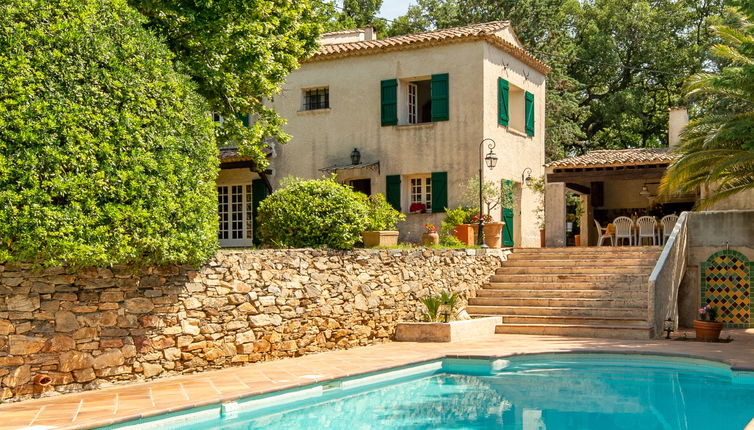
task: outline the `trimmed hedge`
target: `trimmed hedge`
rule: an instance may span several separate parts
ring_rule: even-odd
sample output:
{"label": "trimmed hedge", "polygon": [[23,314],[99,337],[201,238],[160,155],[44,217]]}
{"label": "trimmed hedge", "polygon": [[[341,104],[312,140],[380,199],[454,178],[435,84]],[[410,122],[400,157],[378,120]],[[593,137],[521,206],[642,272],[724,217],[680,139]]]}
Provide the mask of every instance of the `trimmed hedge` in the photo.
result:
{"label": "trimmed hedge", "polygon": [[350,249],[359,241],[369,222],[369,208],[365,194],[354,191],[351,187],[337,183],[332,177],[318,180],[290,180],[281,188],[273,193],[260,203],[258,219],[263,243],[277,247],[290,247],[295,248],[324,246],[337,249]]}
{"label": "trimmed hedge", "polygon": [[142,27],[143,18],[122,0],[4,0],[0,6],[0,260],[33,261],[47,265],[65,263],[73,265],[200,263],[215,253],[217,225],[215,179],[217,166],[217,151],[209,111],[187,77],[175,71],[170,53],[156,37]]}

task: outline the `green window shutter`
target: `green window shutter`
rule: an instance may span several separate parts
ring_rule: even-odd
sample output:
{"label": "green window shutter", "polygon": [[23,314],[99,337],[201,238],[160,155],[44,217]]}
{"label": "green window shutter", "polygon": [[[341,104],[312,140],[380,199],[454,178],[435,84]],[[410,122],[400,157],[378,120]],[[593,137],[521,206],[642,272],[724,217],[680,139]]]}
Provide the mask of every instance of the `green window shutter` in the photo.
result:
{"label": "green window shutter", "polygon": [[509,124],[509,85],[508,81],[501,78],[498,79],[498,124],[507,127]]}
{"label": "green window shutter", "polygon": [[252,213],[253,243],[258,246],[261,242],[261,237],[258,232],[259,223],[257,219],[258,213],[259,203],[268,196],[268,191],[262,179],[252,180]]}
{"label": "green window shutter", "polygon": [[392,205],[396,210],[401,211],[401,190],[400,192],[401,180],[400,175],[387,175],[386,178],[386,201]]}
{"label": "green window shutter", "polygon": [[247,114],[243,114],[237,113],[239,114],[236,114],[237,119],[241,121],[242,122],[244,127],[248,127],[250,126],[249,119],[249,115]]}
{"label": "green window shutter", "polygon": [[449,121],[449,74],[436,74],[431,76],[431,119],[433,122],[438,121]]}
{"label": "green window shutter", "polygon": [[535,125],[534,110],[534,94],[527,92],[525,94],[525,114],[526,134],[530,136],[534,136]]}
{"label": "green window shutter", "polygon": [[381,126],[387,126],[396,125],[398,124],[397,113],[397,88],[398,84],[396,79],[390,79],[381,81]]}
{"label": "green window shutter", "polygon": [[444,213],[448,205],[447,190],[447,172],[432,172],[431,177],[432,211],[434,213]]}

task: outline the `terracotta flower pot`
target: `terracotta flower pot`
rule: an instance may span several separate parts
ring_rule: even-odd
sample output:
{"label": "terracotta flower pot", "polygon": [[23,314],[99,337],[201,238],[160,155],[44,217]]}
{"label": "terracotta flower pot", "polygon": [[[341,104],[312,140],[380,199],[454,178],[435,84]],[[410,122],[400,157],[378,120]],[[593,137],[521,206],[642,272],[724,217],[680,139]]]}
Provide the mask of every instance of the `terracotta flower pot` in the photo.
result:
{"label": "terracotta flower pot", "polygon": [[540,229],[540,245],[542,248],[546,247],[546,236],[545,229]]}
{"label": "terracotta flower pot", "polygon": [[438,233],[433,233],[425,232],[422,236],[422,243],[425,247],[426,246],[438,245],[440,241],[440,237]]}
{"label": "terracotta flower pot", "polygon": [[575,236],[574,234],[574,246],[578,247],[581,246],[580,239],[580,234],[576,234]]}
{"label": "terracotta flower pot", "polygon": [[485,242],[489,248],[501,248],[501,241],[502,231],[504,224],[503,222],[492,222],[484,225]]}
{"label": "terracotta flower pot", "polygon": [[695,320],[693,323],[696,333],[696,339],[700,341],[717,341],[721,332],[723,328],[723,323],[706,321]]}
{"label": "terracotta flower pot", "polygon": [[462,243],[467,246],[474,246],[476,239],[473,233],[474,231],[471,225],[468,224],[456,225],[454,229],[454,234],[457,239]]}
{"label": "terracotta flower pot", "polygon": [[479,245],[477,242],[479,234],[479,224],[477,223],[472,223],[470,225],[472,229],[472,245]]}
{"label": "terracotta flower pot", "polygon": [[366,231],[362,233],[362,237],[364,245],[367,248],[375,247],[380,246],[396,246],[398,243],[399,231]]}

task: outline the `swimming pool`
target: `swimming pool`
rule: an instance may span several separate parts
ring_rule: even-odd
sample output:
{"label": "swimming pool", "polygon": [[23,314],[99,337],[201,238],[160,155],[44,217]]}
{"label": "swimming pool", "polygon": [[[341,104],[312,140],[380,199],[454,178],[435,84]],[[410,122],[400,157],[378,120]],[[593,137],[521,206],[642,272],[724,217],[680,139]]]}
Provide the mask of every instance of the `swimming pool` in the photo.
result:
{"label": "swimming pool", "polygon": [[180,430],[228,429],[521,429],[525,430],[596,429],[667,429],[742,430],[754,416],[754,372],[732,372],[729,366],[709,361],[656,356],[601,354],[543,354],[494,359],[448,359],[352,378],[343,379],[241,400],[221,406],[213,406],[107,428]]}

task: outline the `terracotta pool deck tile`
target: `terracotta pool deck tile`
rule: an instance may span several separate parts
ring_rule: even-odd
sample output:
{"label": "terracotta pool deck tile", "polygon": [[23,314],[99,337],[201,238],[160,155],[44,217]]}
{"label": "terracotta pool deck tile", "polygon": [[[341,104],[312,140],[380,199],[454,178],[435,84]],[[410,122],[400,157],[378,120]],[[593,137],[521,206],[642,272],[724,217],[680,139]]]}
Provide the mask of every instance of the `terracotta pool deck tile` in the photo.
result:
{"label": "terracotta pool deck tile", "polygon": [[565,352],[593,352],[648,353],[696,357],[722,361],[741,369],[754,369],[754,330],[730,330],[735,341],[731,343],[710,344],[659,339],[638,341],[588,338],[569,338],[553,336],[501,335],[461,342],[440,344],[426,343],[389,343],[268,362],[257,363],[246,366],[164,378],[147,382],[138,382],[111,386],[94,391],[62,395],[0,405],[0,430],[25,428],[31,425],[47,425],[57,430],[90,428],[131,419],[185,409],[282,389],[428,361],[447,356],[470,357],[490,357],[532,353]]}

